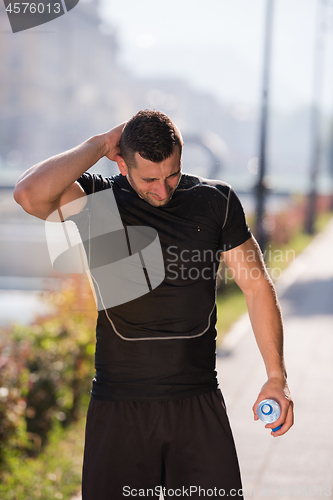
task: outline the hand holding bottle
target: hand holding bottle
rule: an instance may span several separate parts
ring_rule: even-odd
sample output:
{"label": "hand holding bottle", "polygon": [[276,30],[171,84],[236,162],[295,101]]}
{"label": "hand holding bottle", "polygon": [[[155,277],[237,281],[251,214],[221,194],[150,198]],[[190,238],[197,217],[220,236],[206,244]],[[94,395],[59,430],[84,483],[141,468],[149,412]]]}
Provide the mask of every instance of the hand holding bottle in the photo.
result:
{"label": "hand holding bottle", "polygon": [[[281,411],[280,406],[275,400],[269,399],[265,399],[258,404],[257,410],[257,414],[260,420],[266,424],[270,424],[276,421],[280,417]],[[283,426],[279,425],[278,427],[272,429],[273,432],[275,432]]]}

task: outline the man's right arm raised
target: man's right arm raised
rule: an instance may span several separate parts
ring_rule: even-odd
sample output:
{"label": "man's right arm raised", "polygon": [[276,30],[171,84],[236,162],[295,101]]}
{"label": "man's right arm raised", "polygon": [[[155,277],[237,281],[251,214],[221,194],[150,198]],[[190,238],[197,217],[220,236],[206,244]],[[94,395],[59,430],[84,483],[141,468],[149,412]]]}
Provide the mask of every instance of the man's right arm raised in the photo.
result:
{"label": "man's right arm raised", "polygon": [[85,192],[76,180],[104,156],[114,161],[116,156],[120,154],[119,143],[124,122],[108,132],[92,137],[75,148],[50,158],[32,167],[22,174],[16,184],[14,191],[14,199],[27,212],[32,215],[45,220],[51,213],[72,201],[82,199],[82,203],[76,203],[72,213],[66,212],[66,217],[82,210],[85,204]]}

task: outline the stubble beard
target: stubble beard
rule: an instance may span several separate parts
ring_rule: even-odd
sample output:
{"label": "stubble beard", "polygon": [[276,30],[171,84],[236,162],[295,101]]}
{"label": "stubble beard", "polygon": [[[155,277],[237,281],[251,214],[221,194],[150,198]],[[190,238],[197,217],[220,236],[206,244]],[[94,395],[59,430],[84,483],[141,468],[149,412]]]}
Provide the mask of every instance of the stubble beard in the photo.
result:
{"label": "stubble beard", "polygon": [[147,192],[143,193],[142,191],[138,189],[130,175],[129,173],[127,176],[129,182],[131,186],[135,191],[138,195],[138,196],[151,205],[155,207],[160,207],[166,205],[171,199],[176,189],[176,188],[172,191],[166,199],[160,201],[156,198],[154,193]]}

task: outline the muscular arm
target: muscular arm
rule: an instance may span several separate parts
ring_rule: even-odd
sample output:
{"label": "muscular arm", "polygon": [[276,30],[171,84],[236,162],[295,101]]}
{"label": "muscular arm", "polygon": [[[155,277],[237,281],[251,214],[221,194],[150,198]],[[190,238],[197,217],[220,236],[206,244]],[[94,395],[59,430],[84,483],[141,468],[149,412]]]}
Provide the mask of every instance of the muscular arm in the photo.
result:
{"label": "muscular arm", "polygon": [[231,271],[237,283],[244,293],[252,326],[256,340],[265,364],[268,379],[262,388],[253,407],[254,419],[258,419],[256,410],[259,402],[264,399],[269,398],[275,399],[281,404],[281,415],[278,421],[267,426],[273,428],[283,423],[282,429],[272,434],[276,436],[284,434],[293,424],[293,407],[287,383],[287,376],[284,362],[283,349],[283,329],[281,313],[274,287],[267,273],[258,244],[252,237],[243,244],[224,253],[224,260]]}
{"label": "muscular arm", "polygon": [[[30,168],[18,180],[14,192],[14,197],[24,210],[34,216],[45,219],[54,211],[60,207],[74,200],[82,198],[86,195],[76,180],[100,159],[105,156],[112,160],[120,153],[119,142],[124,123],[107,132],[91,138],[78,146],[70,150],[48,159]],[[77,204],[74,214],[83,208],[86,201],[82,200],[82,204]]]}

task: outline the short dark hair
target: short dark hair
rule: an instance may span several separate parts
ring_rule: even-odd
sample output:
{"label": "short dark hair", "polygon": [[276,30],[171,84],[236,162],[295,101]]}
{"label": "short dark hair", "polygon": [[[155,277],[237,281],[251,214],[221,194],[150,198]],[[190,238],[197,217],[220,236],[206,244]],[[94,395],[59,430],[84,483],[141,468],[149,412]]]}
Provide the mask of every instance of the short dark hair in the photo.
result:
{"label": "short dark hair", "polygon": [[168,116],[158,111],[146,109],[140,111],[127,122],[122,132],[120,143],[121,154],[128,167],[136,167],[135,158],[135,153],[138,152],[142,158],[149,160],[155,163],[159,163],[168,158],[173,154],[176,145],[180,148],[180,156],[182,152],[183,141],[180,132],[176,126]]}

